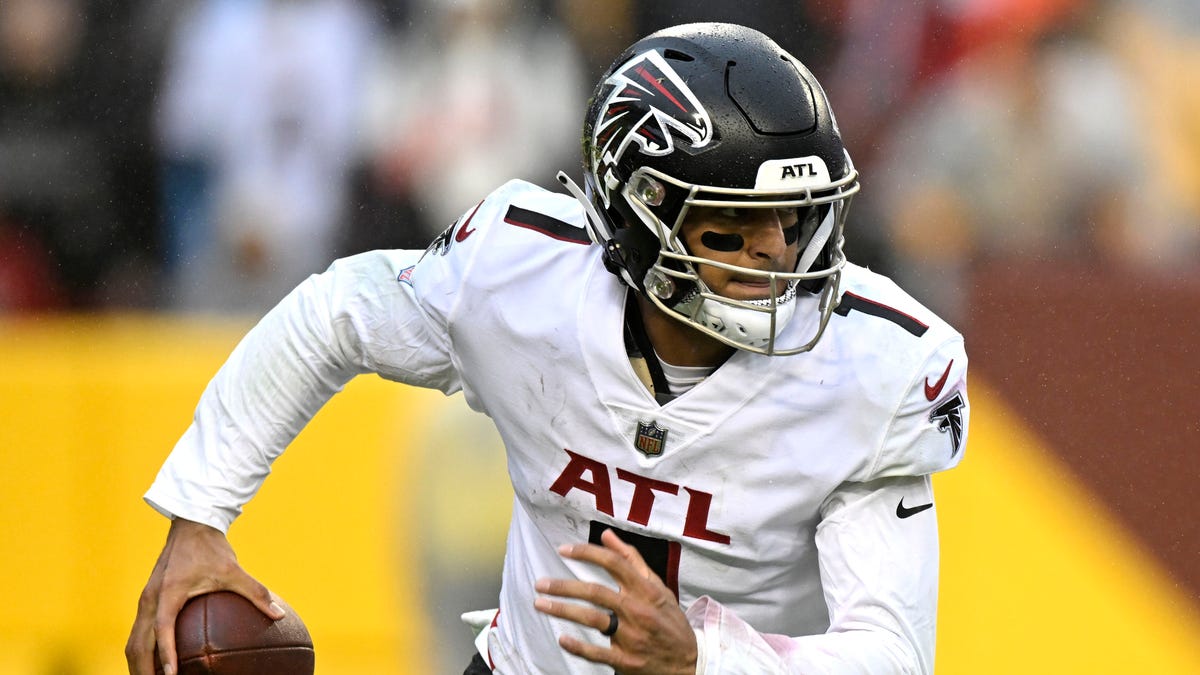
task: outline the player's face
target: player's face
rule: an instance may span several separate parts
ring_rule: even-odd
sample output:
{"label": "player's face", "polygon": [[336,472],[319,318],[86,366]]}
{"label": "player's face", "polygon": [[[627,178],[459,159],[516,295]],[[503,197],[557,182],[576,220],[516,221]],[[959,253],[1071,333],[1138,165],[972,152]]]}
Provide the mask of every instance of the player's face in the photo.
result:
{"label": "player's face", "polygon": [[[680,231],[680,236],[692,254],[706,259],[761,271],[794,272],[799,250],[800,225],[796,209],[733,208],[695,207],[688,212]],[[771,294],[768,280],[759,277],[707,265],[697,265],[700,277],[714,293],[737,300],[767,299]],[[776,293],[781,295],[786,291],[787,281],[776,281]]]}

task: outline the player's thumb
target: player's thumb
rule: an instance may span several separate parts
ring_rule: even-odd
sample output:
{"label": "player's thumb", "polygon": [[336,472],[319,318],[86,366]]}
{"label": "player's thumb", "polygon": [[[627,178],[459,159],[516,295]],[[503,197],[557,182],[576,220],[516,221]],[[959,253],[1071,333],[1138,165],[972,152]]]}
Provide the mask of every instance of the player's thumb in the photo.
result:
{"label": "player's thumb", "polygon": [[234,590],[248,599],[265,615],[274,620],[279,620],[286,616],[286,612],[282,605],[269,590],[268,588],[247,574],[244,574],[244,587],[235,588]]}

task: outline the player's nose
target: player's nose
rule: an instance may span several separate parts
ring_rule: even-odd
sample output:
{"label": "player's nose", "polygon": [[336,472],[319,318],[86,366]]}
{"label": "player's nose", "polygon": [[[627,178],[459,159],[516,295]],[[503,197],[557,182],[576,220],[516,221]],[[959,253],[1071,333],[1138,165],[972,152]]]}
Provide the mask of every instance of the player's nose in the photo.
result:
{"label": "player's nose", "polygon": [[767,260],[776,260],[785,255],[788,246],[783,228],[784,224],[779,213],[772,209],[763,209],[755,214],[753,226],[748,228],[746,250],[749,255],[755,258]]}

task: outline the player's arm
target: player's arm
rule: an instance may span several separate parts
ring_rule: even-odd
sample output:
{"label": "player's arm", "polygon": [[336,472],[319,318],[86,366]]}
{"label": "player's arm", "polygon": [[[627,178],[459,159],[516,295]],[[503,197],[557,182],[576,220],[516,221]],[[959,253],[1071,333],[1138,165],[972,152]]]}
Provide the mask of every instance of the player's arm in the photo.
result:
{"label": "player's arm", "polygon": [[272,464],[322,406],[355,375],[368,372],[423,386],[451,389],[456,383],[443,336],[428,322],[410,288],[396,280],[400,269],[420,256],[413,252],[373,252],[337,261],[327,272],[310,277],[279,303],[243,338],[203,392],[191,423],[162,467],[144,498],[164,515],[187,518],[225,532],[268,475]]}
{"label": "player's arm", "polygon": [[963,456],[969,415],[966,387],[967,360],[961,337],[954,334],[933,349],[910,376],[874,460],[860,481],[845,482],[823,501],[816,537],[822,583],[831,624],[825,634],[809,636],[761,635],[722,605],[704,597],[687,610],[690,623],[701,633],[701,651],[709,672],[800,672],[925,673],[932,672],[938,578],[939,545],[930,474],[953,467]]}
{"label": "player's arm", "polygon": [[275,307],[244,337],[203,393],[192,423],[165,462],[145,499],[159,511],[173,518],[171,532],[139,602],[137,616],[126,647],[130,673],[151,675],[155,648],[166,665],[175,665],[173,635],[175,618],[187,598],[215,590],[232,590],[245,596],[273,617],[266,589],[240,568],[224,534],[247,501],[256,493],[274,461],[325,402],[356,374],[371,371],[415,384],[451,389],[456,381],[442,338],[418,305],[410,287],[397,282],[398,271],[418,258],[419,252],[375,252],[339,261],[326,273],[309,278]]}
{"label": "player's arm", "polygon": [[855,673],[932,673],[938,577],[938,547],[935,511],[928,477],[900,477],[843,485],[827,501],[816,539],[819,550],[821,576],[831,620],[829,631],[821,635],[793,636],[760,633],[726,607],[706,596],[688,608],[687,617],[698,634],[702,663],[696,672]]}

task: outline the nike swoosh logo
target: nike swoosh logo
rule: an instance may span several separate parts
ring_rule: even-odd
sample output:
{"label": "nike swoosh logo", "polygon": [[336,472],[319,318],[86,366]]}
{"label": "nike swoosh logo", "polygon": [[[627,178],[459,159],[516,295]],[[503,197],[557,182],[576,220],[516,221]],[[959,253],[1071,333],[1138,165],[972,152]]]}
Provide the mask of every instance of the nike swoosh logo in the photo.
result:
{"label": "nike swoosh logo", "polygon": [[460,243],[476,231],[475,228],[468,229],[469,225],[475,214],[483,203],[481,201],[471,213],[456,233],[454,238],[456,242]]}
{"label": "nike swoosh logo", "polygon": [[897,517],[904,519],[931,508],[935,504],[931,503],[922,504],[914,507],[904,507],[903,497],[898,504],[896,510]]}
{"label": "nike swoosh logo", "polygon": [[933,402],[941,392],[946,382],[954,361],[951,360],[942,375],[934,385],[930,385],[927,377],[924,383],[926,399]]}

